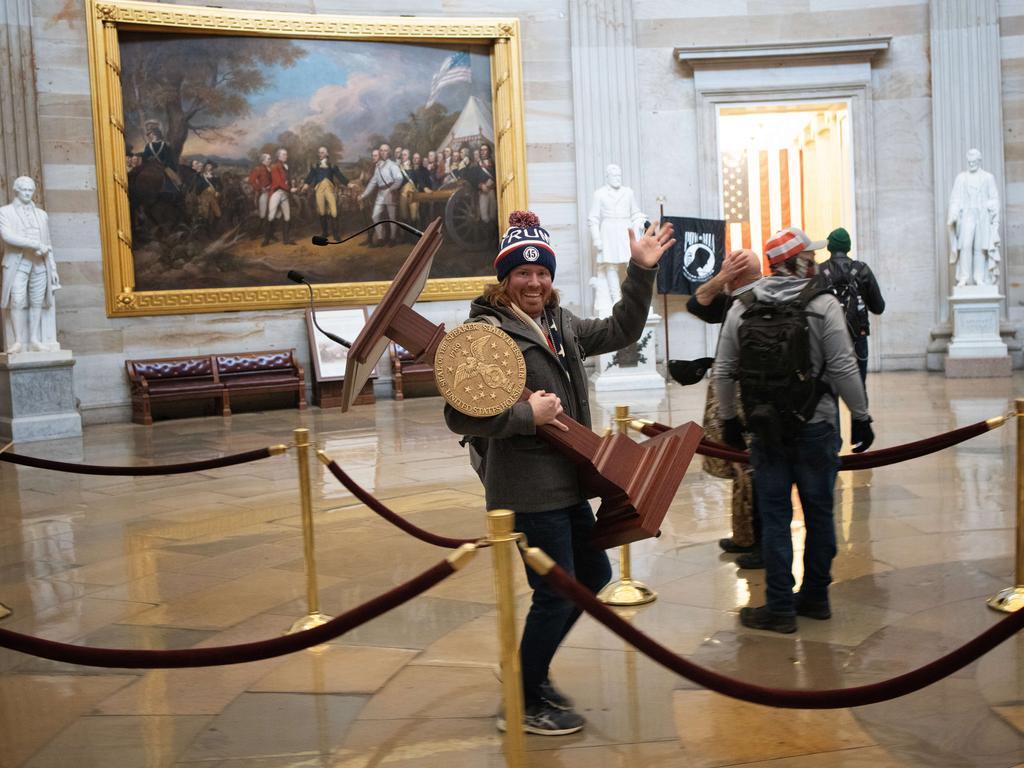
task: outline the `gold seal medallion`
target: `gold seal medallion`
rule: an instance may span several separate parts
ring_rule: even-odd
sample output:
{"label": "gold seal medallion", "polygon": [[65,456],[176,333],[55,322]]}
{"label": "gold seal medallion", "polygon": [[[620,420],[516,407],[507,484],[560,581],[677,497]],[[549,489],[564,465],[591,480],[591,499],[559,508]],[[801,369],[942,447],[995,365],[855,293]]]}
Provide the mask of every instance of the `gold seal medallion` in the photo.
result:
{"label": "gold seal medallion", "polygon": [[435,380],[439,391],[449,404],[461,412],[476,417],[494,416],[508,409],[519,400],[526,383],[526,369],[524,357],[512,338],[498,328],[486,323],[462,324],[445,335],[437,349],[434,365]]}

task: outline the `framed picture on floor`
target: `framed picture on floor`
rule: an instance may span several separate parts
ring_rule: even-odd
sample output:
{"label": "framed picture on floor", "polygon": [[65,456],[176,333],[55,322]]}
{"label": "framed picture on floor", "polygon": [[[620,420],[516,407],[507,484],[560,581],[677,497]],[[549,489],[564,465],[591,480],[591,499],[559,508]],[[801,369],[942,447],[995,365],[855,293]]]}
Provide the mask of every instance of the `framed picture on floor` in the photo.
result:
{"label": "framed picture on floor", "polygon": [[[299,307],[307,300],[303,287],[288,285],[284,274],[296,268],[317,284],[318,299],[337,305],[376,304],[408,254],[415,236],[388,223],[362,236],[357,232],[387,217],[421,229],[436,218],[442,219],[444,240],[421,300],[471,298],[492,280],[500,224],[513,209],[527,207],[519,19],[340,16],[240,10],[127,0],[86,0],[101,236],[108,316],[131,316]],[[311,242],[314,237],[346,241],[326,251]]]}
{"label": "framed picture on floor", "polygon": [[[346,347],[325,335],[320,329],[350,342],[359,335],[368,318],[367,307],[353,308],[343,308],[307,309],[305,314],[311,361],[313,368],[314,403],[322,407],[332,407],[340,404],[348,351]],[[374,402],[373,381],[378,375],[375,367],[369,381],[355,404]]]}

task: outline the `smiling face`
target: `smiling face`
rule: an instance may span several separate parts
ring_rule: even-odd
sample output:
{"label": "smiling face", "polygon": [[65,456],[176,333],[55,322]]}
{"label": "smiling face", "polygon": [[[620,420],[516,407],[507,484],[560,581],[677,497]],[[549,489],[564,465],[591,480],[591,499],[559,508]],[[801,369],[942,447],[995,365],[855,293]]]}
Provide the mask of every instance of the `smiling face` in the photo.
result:
{"label": "smiling face", "polygon": [[519,307],[531,317],[536,318],[541,315],[552,294],[552,275],[546,267],[535,264],[524,264],[513,269],[508,276],[508,295]]}

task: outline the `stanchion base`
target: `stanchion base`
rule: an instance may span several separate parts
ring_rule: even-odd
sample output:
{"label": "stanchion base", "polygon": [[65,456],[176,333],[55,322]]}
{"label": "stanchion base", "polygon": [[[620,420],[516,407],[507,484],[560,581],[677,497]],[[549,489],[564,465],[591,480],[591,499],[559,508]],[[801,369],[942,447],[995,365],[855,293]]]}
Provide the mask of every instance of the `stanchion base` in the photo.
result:
{"label": "stanchion base", "polygon": [[0,602],[0,619],[6,618],[12,614],[12,610]]}
{"label": "stanchion base", "polygon": [[987,600],[987,605],[991,608],[998,611],[1009,613],[1015,612],[1024,608],[1024,586],[1007,587]]}
{"label": "stanchion base", "polygon": [[609,584],[600,591],[597,596],[600,601],[608,605],[617,606],[631,606],[640,605],[652,602],[657,599],[657,593],[641,582],[631,579],[622,579]]}
{"label": "stanchion base", "polygon": [[292,634],[314,628],[323,625],[330,621],[332,617],[319,612],[315,612],[303,617],[294,622],[285,634]]}

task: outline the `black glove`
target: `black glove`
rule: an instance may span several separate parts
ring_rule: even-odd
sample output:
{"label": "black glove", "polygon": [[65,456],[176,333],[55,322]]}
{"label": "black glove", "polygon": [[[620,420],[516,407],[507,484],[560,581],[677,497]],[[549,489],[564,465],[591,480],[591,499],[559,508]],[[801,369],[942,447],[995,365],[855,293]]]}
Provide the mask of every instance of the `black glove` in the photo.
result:
{"label": "black glove", "polygon": [[852,450],[853,453],[861,453],[867,450],[873,442],[875,437],[871,424],[872,421],[870,417],[862,420],[858,419],[852,419],[851,430],[851,441],[853,445]]}
{"label": "black glove", "polygon": [[743,425],[738,417],[733,417],[722,421],[722,434],[725,444],[735,449],[743,451],[747,448],[743,435]]}

